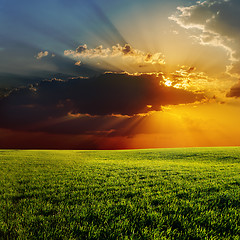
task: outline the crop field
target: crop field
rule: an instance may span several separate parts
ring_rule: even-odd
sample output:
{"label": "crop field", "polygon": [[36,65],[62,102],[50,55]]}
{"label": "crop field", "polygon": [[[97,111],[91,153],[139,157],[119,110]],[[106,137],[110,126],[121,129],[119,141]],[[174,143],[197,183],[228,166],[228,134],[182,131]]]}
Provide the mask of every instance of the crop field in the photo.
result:
{"label": "crop field", "polygon": [[146,150],[96,151],[7,150],[0,150],[0,239],[123,239],[240,239],[240,147],[229,147],[227,148],[154,149]]}

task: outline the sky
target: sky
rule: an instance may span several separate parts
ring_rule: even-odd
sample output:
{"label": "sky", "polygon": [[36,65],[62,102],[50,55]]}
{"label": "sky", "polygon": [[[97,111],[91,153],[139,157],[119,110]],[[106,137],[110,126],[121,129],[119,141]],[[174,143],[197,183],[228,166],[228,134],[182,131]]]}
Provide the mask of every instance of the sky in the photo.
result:
{"label": "sky", "polygon": [[26,149],[118,149],[192,147],[240,146],[240,80],[240,0],[208,0],[204,1],[184,0],[121,0],[117,1],[103,0],[45,0],[39,1],[31,0],[0,0],[0,148]]}

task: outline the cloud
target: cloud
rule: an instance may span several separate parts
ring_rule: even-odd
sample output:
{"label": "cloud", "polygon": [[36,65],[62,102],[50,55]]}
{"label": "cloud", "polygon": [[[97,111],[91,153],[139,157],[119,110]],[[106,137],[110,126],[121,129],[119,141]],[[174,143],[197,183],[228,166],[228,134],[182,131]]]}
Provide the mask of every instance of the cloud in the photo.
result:
{"label": "cloud", "polygon": [[80,61],[76,61],[78,62],[75,62],[76,67],[77,66],[81,66],[82,62]]}
{"label": "cloud", "polygon": [[240,81],[235,85],[233,86],[227,94],[226,96],[229,97],[240,97]]}
{"label": "cloud", "polygon": [[91,150],[102,149],[123,149],[129,148],[128,144],[129,138],[127,137],[118,136],[109,138],[108,136],[84,135],[55,134],[51,133],[37,132],[15,131],[3,129],[0,128],[0,143],[1,149],[72,149],[87,149]]}
{"label": "cloud", "polygon": [[38,53],[35,57],[35,58],[39,60],[40,59],[49,55],[49,52],[47,51],[42,52],[44,51],[42,51]]}
{"label": "cloud", "polygon": [[7,96],[0,100],[0,111],[1,115],[0,124],[2,128],[32,131],[49,131],[62,132],[71,134],[75,132],[85,134],[90,132],[109,133],[115,132],[119,122],[127,122],[141,118],[141,114],[146,114],[151,111],[160,111],[162,106],[193,103],[205,99],[203,94],[189,91],[172,87],[166,87],[163,83],[164,81],[161,75],[150,75],[146,74],[136,75],[131,75],[124,73],[107,73],[96,77],[88,78],[76,78],[68,80],[55,79],[42,81],[37,84],[30,85],[27,87],[15,89]]}
{"label": "cloud", "polygon": [[89,49],[86,44],[77,47],[75,51],[73,50],[66,50],[64,51],[64,55],[79,59],[80,58],[95,58],[99,57],[103,58],[108,57],[118,57],[116,56],[125,57],[130,57],[138,63],[160,64],[165,64],[164,55],[161,53],[146,53],[142,51],[133,48],[130,44],[124,44],[126,45],[122,46],[119,44],[115,45],[110,48],[105,48],[101,45],[95,48]]}
{"label": "cloud", "polygon": [[191,31],[192,36],[196,39],[202,44],[207,45],[211,45],[217,47],[221,47],[225,49],[229,57],[230,65],[226,69],[228,74],[235,76],[240,76],[240,51],[239,47],[240,37],[240,24],[239,26],[240,18],[240,0],[207,0],[200,3],[200,1],[193,5],[188,7],[179,7],[177,13],[169,18],[174,21],[182,27]]}
{"label": "cloud", "polygon": [[11,89],[5,88],[0,88],[0,99],[5,97],[9,95],[11,91]]}
{"label": "cloud", "polygon": [[[164,77],[166,81],[171,81],[171,85],[177,88],[192,90],[196,90],[203,91],[206,93],[208,91],[214,93],[212,92],[217,92],[216,83],[216,78],[214,78],[210,77],[203,72],[200,72],[194,67],[183,66],[178,69],[173,72],[167,76],[162,76]],[[219,84],[220,89],[222,90],[222,86]]]}

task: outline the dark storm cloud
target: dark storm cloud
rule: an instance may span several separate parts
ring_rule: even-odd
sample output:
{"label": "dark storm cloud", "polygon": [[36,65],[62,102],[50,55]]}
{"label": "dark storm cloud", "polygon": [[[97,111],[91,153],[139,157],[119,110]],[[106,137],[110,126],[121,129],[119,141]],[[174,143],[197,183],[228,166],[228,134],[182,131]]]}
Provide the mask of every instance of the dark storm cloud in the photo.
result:
{"label": "dark storm cloud", "polygon": [[[145,113],[155,110],[161,110],[161,106],[191,103],[205,99],[202,94],[166,86],[159,84],[162,80],[162,76],[148,75],[135,76],[126,74],[107,73],[96,77],[71,79],[66,81],[55,79],[46,81],[42,81],[38,84],[32,85],[12,91],[9,96],[3,98],[0,102],[0,110],[1,116],[0,123],[0,127],[5,128],[38,131],[36,130],[70,133],[84,133],[94,131],[104,132],[112,130],[118,125],[117,119],[122,118],[123,122],[128,122],[128,118],[111,116],[114,115],[123,115],[134,116],[140,113]],[[109,127],[100,127],[106,125]]]}
{"label": "dark storm cloud", "polygon": [[0,99],[6,97],[10,94],[11,90],[10,88],[0,88]]}

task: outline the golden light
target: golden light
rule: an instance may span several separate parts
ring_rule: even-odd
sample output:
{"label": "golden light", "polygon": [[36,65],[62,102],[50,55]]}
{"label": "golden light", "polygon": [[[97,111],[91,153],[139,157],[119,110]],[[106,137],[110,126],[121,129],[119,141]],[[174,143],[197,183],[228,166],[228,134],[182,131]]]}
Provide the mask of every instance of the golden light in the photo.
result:
{"label": "golden light", "polygon": [[172,82],[170,80],[166,80],[168,81],[164,82],[165,85],[169,87],[172,86]]}
{"label": "golden light", "polygon": [[172,82],[169,77],[165,77],[164,74],[162,77],[164,81],[164,85],[168,87],[172,86]]}

